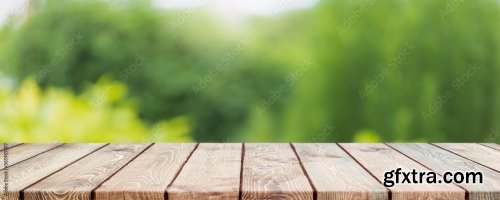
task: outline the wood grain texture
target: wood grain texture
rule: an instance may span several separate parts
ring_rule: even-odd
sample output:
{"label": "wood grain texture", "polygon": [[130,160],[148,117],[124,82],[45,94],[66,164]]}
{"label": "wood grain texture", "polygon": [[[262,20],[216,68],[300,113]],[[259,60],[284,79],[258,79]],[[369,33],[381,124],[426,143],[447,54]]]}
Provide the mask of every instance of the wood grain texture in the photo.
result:
{"label": "wood grain texture", "polygon": [[[0,200],[9,199],[7,200],[19,199],[21,191],[31,185],[38,181],[63,168],[75,161],[78,160],[103,146],[105,144],[66,144],[46,152],[38,155],[30,159],[20,163],[8,169],[7,173],[8,175],[8,191],[7,196],[3,195],[4,190],[2,190],[2,194],[0,194]],[[3,186],[6,184],[5,180],[6,170],[0,170],[0,185]]]}
{"label": "wood grain texture", "polygon": [[245,152],[243,166],[242,195],[242,199],[313,199],[313,190],[305,174],[304,174],[297,157],[289,144],[245,144]]}
{"label": "wood grain texture", "polygon": [[242,144],[233,144],[229,143],[223,144],[215,144],[203,143],[198,146],[184,166],[178,176],[167,190],[169,200],[198,199],[238,199],[239,195]]}
{"label": "wood grain texture", "polygon": [[[55,144],[25,144],[12,147],[7,149],[8,161],[8,166],[11,166],[25,160],[42,153],[48,151],[61,145],[63,144],[57,144],[53,143]],[[5,152],[0,153],[0,160],[2,160],[3,161],[5,156]],[[5,167],[3,163],[1,166],[0,164],[0,169],[4,169]]]}
{"label": "wood grain texture", "polygon": [[[9,160],[18,162],[7,169],[0,170],[0,186],[8,185],[7,197],[0,190],[0,200],[9,199],[59,199],[159,199],[240,199],[308,199],[312,199],[314,193],[318,199],[464,199],[467,189],[469,199],[500,199],[500,173],[494,169],[499,163],[500,151],[494,148],[496,144],[313,144],[246,144],[242,150],[242,144],[196,144],[99,144],[66,144],[47,149],[46,144],[22,144],[8,148]],[[402,172],[410,172],[414,169],[418,172],[434,171],[441,175],[445,172],[481,172],[483,176],[483,184],[434,184],[400,183],[388,188],[382,186],[385,173],[400,168]],[[8,182],[4,182],[7,174]],[[443,179],[438,175],[437,180]]]}
{"label": "wood grain texture", "polygon": [[406,155],[412,158],[428,168],[442,175],[446,172],[481,172],[483,176],[483,183],[466,183],[458,184],[469,191],[469,200],[496,200],[500,199],[500,174],[490,169],[473,162],[430,144],[388,144],[391,146]]}
{"label": "wood grain texture", "polygon": [[347,199],[367,199],[371,200],[388,199],[388,190],[365,170],[335,143],[329,144],[322,143],[320,144],[294,144],[296,150],[301,160],[306,171],[317,191],[317,199],[330,199],[334,200]]}
{"label": "wood grain texture", "polygon": [[499,145],[495,143],[481,143],[482,145],[487,146],[489,147],[500,151],[500,145]]}
{"label": "wood grain texture", "polygon": [[[344,143],[339,145],[342,147],[351,155],[377,178],[380,182],[384,183],[384,173],[401,168],[403,172],[412,172],[414,169],[419,172],[431,172],[428,169],[386,145],[382,144],[364,144]],[[390,187],[392,198],[393,200],[406,199],[451,199],[449,200],[465,199],[465,191],[457,186],[456,185],[442,184],[433,184],[423,183],[419,184],[409,183],[400,183]],[[441,177],[437,175],[437,180],[441,180]]]}
{"label": "wood grain texture", "polygon": [[155,144],[140,155],[111,178],[95,190],[95,200],[102,200],[137,199],[145,199],[163,200],[166,188],[170,185],[177,174],[194,149],[197,144]]}
{"label": "wood grain texture", "polygon": [[110,144],[89,155],[58,172],[48,177],[24,190],[24,195],[25,199],[35,199],[39,200],[58,199],[91,199],[91,192],[104,181],[125,165],[143,151],[150,144]]}
{"label": "wood grain texture", "polygon": [[494,149],[489,148],[479,144],[467,143],[436,143],[436,145],[454,153],[481,164],[497,171],[500,172],[500,152]]}

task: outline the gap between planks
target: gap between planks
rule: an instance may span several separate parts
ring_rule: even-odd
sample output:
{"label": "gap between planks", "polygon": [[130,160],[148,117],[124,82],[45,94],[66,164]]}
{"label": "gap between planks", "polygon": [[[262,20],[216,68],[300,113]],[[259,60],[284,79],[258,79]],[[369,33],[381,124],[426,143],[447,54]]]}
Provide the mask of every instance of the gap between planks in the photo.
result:
{"label": "gap between planks", "polygon": [[[434,172],[430,170],[406,156],[382,143],[365,144],[349,143],[342,143],[341,146],[361,163],[361,165],[366,167],[366,169],[370,171],[382,182],[385,178],[384,174],[396,168],[400,168],[404,171],[416,170],[422,172]],[[465,199],[465,191],[461,188],[453,184],[442,184],[444,183],[432,184],[423,182],[420,184],[394,184],[391,188],[391,197],[394,199],[418,199],[422,198],[425,199],[429,198],[436,199]],[[436,178],[441,178],[438,174]]]}
{"label": "gap between planks", "polygon": [[130,163],[140,156],[143,153],[154,145],[154,143],[151,143],[151,144],[138,153],[138,154],[127,162],[122,166],[119,168],[113,173],[105,179],[93,189],[91,191],[91,195],[90,193],[91,198],[89,199],[94,200],[95,198],[95,192],[98,188],[102,186],[102,184],[109,180],[111,178],[116,174],[119,172]]}
{"label": "gap between planks", "polygon": [[403,153],[420,161],[421,164],[431,169],[436,173],[441,175],[449,171],[474,171],[481,172],[484,176],[484,182],[480,185],[476,184],[458,183],[455,184],[468,192],[468,198],[472,200],[488,200],[492,199],[496,200],[500,198],[500,193],[495,192],[500,188],[500,174],[490,169],[442,149],[432,145],[423,143],[419,144],[388,144],[393,148]]}
{"label": "gap between planks", "polygon": [[[13,147],[18,146],[24,144],[22,143],[2,143],[2,145],[0,149],[0,152]],[[5,146],[3,145],[7,144],[7,148],[5,148]]]}
{"label": "gap between planks", "polygon": [[[352,160],[356,162],[357,165],[361,166],[367,173],[371,175],[371,177],[375,179],[378,183],[383,186],[383,183],[369,170],[363,165],[362,165],[360,161],[359,161],[348,151],[342,146],[338,143],[335,143],[338,147],[348,155]],[[392,200],[392,190],[389,188],[384,186],[384,187],[387,191],[388,195],[388,200]]]}
{"label": "gap between planks", "polygon": [[14,145],[4,150],[7,150],[1,154],[0,155],[0,160],[5,160],[4,156],[8,155],[8,162],[6,167],[5,164],[1,166],[0,165],[0,170],[6,169],[14,166],[22,162],[30,159],[34,157],[57,148],[63,145],[63,144],[56,143],[50,144],[52,143],[49,143],[45,144],[32,144],[18,145]]}
{"label": "gap between planks", "polygon": [[492,148],[492,149],[500,151],[500,145],[499,145],[495,143],[477,143],[479,144],[486,147]]}
{"label": "gap between planks", "polygon": [[289,143],[291,148],[295,155],[298,160],[300,166],[310,185],[313,191],[313,200],[316,200],[318,195],[317,194],[317,190],[311,179],[311,178],[307,172],[301,159],[296,150],[295,146],[291,143]]}
{"label": "gap between planks", "polygon": [[[86,157],[107,146],[110,144],[108,143],[106,143],[101,146],[91,151],[85,155],[67,164],[51,173],[36,181],[31,184],[28,185],[21,190],[19,195],[20,198],[18,199],[23,200],[24,200],[24,190],[44,180],[44,179],[49,177],[68,167]],[[63,145],[59,146],[62,147]]]}
{"label": "gap between planks", "polygon": [[[48,177],[49,177],[61,171],[79,161],[93,154],[97,151],[109,145],[110,144],[104,144],[104,145],[92,151],[78,159],[70,163],[69,163],[55,171],[47,175],[31,184],[24,188],[20,191],[20,199],[24,199],[24,190],[42,181]],[[155,144],[149,144],[149,145],[137,154],[137,155],[127,162],[112,174],[105,179],[98,185],[94,188],[91,191],[90,199],[95,199],[95,191],[100,187],[107,181],[113,177],[124,168],[129,165],[129,164],[135,160]],[[174,182],[186,163],[188,162],[190,158],[197,149],[199,143],[196,143],[194,148],[190,152],[187,158],[183,162],[182,166],[177,170],[175,177],[169,184],[169,185],[164,191],[164,199],[168,199],[167,192],[166,193],[167,189]]]}
{"label": "gap between planks", "polygon": [[242,143],[241,159],[240,170],[240,177],[239,194],[238,199],[241,200],[243,195],[242,189],[243,187],[243,170],[245,155],[245,143]]}
{"label": "gap between planks", "polygon": [[143,150],[147,148],[151,144],[110,144],[91,154],[71,165],[24,190],[24,197],[28,199],[37,199],[41,198],[56,199],[62,199],[66,198],[77,199],[90,199],[92,191],[107,178],[115,173],[121,167],[137,156]]}
{"label": "gap between planks", "polygon": [[[311,178],[304,166],[304,164],[301,158],[298,154],[296,148],[293,143],[288,143],[296,158],[301,168],[303,173],[307,179],[313,191],[313,198],[316,199],[317,197],[317,190],[311,179]],[[91,199],[94,199],[94,195],[95,190],[108,180],[112,178],[116,174],[133,161],[143,154],[143,153],[154,145],[154,143],[148,146],[108,177],[93,189],[91,195]],[[241,143],[241,156],[239,188],[239,195],[238,199],[242,199],[244,174],[243,171],[245,163],[245,143]],[[168,185],[164,193],[164,198],[168,200],[168,195],[167,191],[172,185],[179,175],[194,153],[198,149],[199,143],[196,144],[194,148],[178,170],[174,178]],[[383,183],[375,177],[375,175],[362,164],[348,151],[342,146],[336,143],[329,143],[332,145],[336,145],[344,152],[354,161],[376,180],[381,184]],[[35,184],[56,173],[62,170],[71,165],[103,148],[110,144],[105,144],[84,156],[68,164],[54,172],[44,177],[32,184],[30,186]],[[437,174],[441,175],[440,173],[436,172],[412,157],[400,151],[392,146],[388,144],[384,143],[384,145],[392,149],[422,166],[431,171],[433,171]],[[491,168],[480,163],[458,154],[440,146],[434,144],[430,144],[444,150],[451,154],[459,156],[465,159],[491,169]],[[57,148],[58,148],[64,145],[60,145],[53,148],[40,153],[19,162],[18,163],[22,162],[45,153]],[[466,191],[466,199],[468,199],[468,190],[459,185],[453,184]],[[391,189],[386,188],[390,199],[392,198]],[[24,188],[21,193],[21,199],[23,199],[24,193]],[[496,150],[498,150],[481,144],[477,144],[479,145]],[[8,148],[11,148],[22,144],[17,144]],[[492,169],[493,170],[498,172],[496,169]]]}
{"label": "gap between planks", "polygon": [[[317,191],[307,171],[304,167],[303,163],[295,147],[292,143],[288,143],[290,148],[293,152],[294,157],[297,159],[302,171],[304,175],[307,179],[309,184],[313,190],[313,198],[317,200]],[[133,158],[104,180],[97,186],[92,190],[91,195],[91,199],[95,199],[95,190],[121,170],[136,159],[155,144],[150,144]],[[245,158],[245,143],[242,142],[240,171],[239,199],[241,199],[244,175],[243,171]],[[84,156],[68,164],[54,172],[44,177],[25,188],[29,188],[31,186],[60,171],[71,165],[103,148],[110,144],[105,144]],[[168,199],[168,193],[166,192],[169,187],[173,184],[184,167],[196,150],[198,149],[199,143],[197,143],[194,149],[190,153],[177,172],[173,180],[169,184],[165,191],[165,199]],[[352,158],[354,160],[366,171],[371,174],[368,170],[365,169],[362,165],[358,163],[356,159]],[[21,199],[23,199],[24,195],[24,188],[21,194]],[[341,150],[353,157],[348,152],[343,149]],[[337,143],[332,143],[332,144],[340,147]],[[63,146],[61,145],[54,148],[54,149],[58,147]],[[42,152],[41,154],[46,152]]]}
{"label": "gap between planks", "polygon": [[167,200],[168,200],[168,190],[172,185],[179,175],[186,164],[190,159],[191,157],[198,148],[199,147],[199,143],[196,143],[195,147],[193,149],[188,156],[181,166],[177,171],[172,180],[164,190],[164,199]]}
{"label": "gap between planks", "polygon": [[[386,143],[383,143],[383,144],[405,156],[410,159],[431,171],[432,171],[437,174],[441,176],[444,176],[444,174],[438,172],[423,164],[419,161],[395,148],[393,146]],[[460,188],[464,190],[465,192],[465,200],[469,200],[469,190],[460,185],[453,183],[453,185],[455,185]],[[427,143],[425,144],[429,144],[433,145],[431,143]]]}
{"label": "gap between planks", "polygon": [[313,192],[312,187],[302,169],[298,160],[289,143],[253,143],[246,145],[245,153],[245,164],[243,168],[243,195],[242,199],[268,199],[272,198],[287,199],[313,199]]}
{"label": "gap between planks", "polygon": [[[495,168],[494,167],[487,164],[488,163],[483,163],[475,159],[473,159],[467,156],[461,154],[445,147],[439,145],[434,143],[429,143],[432,145],[449,152],[453,154],[461,157],[467,160],[469,160],[475,163],[490,169],[499,173],[500,173],[500,170]],[[465,143],[468,144],[476,144],[487,149],[492,149],[492,151],[497,151],[496,149],[485,146],[478,143]]]}

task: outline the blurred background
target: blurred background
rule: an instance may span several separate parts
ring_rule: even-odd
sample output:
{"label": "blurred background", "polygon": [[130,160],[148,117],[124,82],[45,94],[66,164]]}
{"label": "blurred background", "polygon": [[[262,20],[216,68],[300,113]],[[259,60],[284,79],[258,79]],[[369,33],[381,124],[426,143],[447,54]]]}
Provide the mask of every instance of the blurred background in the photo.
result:
{"label": "blurred background", "polygon": [[17,0],[0,2],[0,137],[3,142],[139,142],[146,141],[169,142],[401,142],[500,142],[500,0],[488,0],[260,0]]}

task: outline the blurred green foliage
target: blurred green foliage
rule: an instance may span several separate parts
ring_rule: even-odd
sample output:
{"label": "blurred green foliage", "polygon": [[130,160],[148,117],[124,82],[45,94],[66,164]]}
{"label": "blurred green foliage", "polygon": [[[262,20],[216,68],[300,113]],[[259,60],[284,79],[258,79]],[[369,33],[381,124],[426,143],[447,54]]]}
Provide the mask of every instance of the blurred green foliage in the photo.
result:
{"label": "blurred green foliage", "polygon": [[[107,142],[111,141],[120,142],[140,142],[163,141],[188,142],[193,141],[189,134],[189,125],[184,116],[166,121],[161,121],[150,127],[142,122],[133,106],[123,98],[126,93],[126,85],[113,85],[102,81],[80,95],[75,97],[71,92],[55,88],[47,88],[45,92],[40,90],[33,78],[27,78],[17,92],[13,93],[4,89],[0,89],[0,109],[2,113],[0,123],[1,141],[46,142]],[[109,87],[116,88],[108,94],[108,98],[97,107],[93,107],[90,103]]]}
{"label": "blurred green foliage", "polygon": [[[500,122],[500,47],[499,2],[495,0],[463,1],[349,0],[321,1],[314,8],[288,12],[278,16],[249,18],[245,27],[235,32],[230,25],[202,10],[162,10],[152,7],[148,1],[121,1],[117,8],[104,1],[69,0],[65,1],[46,0],[34,6],[27,21],[18,26],[7,24],[0,32],[0,51],[6,76],[14,79],[18,90],[3,94],[2,113],[9,113],[0,128],[14,134],[7,139],[35,141],[47,134],[58,133],[56,124],[51,129],[29,128],[24,126],[46,126],[43,103],[38,103],[28,112],[17,112],[10,109],[24,109],[22,104],[15,104],[24,93],[20,84],[25,80],[40,86],[42,91],[30,92],[52,106],[51,114],[65,116],[53,120],[66,125],[61,129],[70,141],[138,141],[155,127],[165,128],[154,137],[161,141],[184,141],[190,138],[199,141],[303,141],[315,142],[348,141],[368,142],[389,141],[483,141],[498,142]],[[85,118],[94,118],[87,122],[78,116],[58,114],[68,112],[64,106],[57,106],[57,101],[65,101],[73,110],[82,105]],[[20,118],[37,115],[24,123],[15,122]],[[82,123],[94,124],[83,129]]]}
{"label": "blurred green foliage", "polygon": [[[352,134],[366,129],[375,131],[384,141],[479,141],[495,133],[493,129],[500,126],[500,55],[498,49],[500,45],[499,2],[486,0],[476,1],[412,1],[390,0],[388,1],[323,1],[318,9],[309,14],[310,18],[296,20],[302,13],[295,14],[296,18],[290,17],[286,22],[296,29],[312,31],[303,37],[308,43],[306,51],[313,51],[317,67],[311,69],[303,78],[291,103],[287,105],[289,112],[279,117],[287,119],[278,131],[293,135],[300,140],[309,140],[315,135],[305,133],[319,133],[324,123],[334,123],[336,127],[335,132],[329,138],[336,141],[348,141],[353,138]],[[283,43],[284,48],[291,44]]]}
{"label": "blurred green foliage", "polygon": [[[43,4],[38,4],[28,22],[18,29],[12,30],[8,43],[6,58],[11,67],[10,72],[21,80],[33,74],[37,82],[44,88],[51,86],[67,88],[80,93],[104,76],[127,85],[132,98],[136,98],[140,116],[151,123],[160,120],[187,115],[193,125],[193,136],[199,140],[223,140],[231,133],[236,132],[236,128],[245,121],[249,111],[248,105],[265,95],[265,89],[274,82],[274,78],[278,75],[277,70],[268,70],[266,65],[255,62],[251,65],[235,64],[237,59],[242,63],[251,58],[240,55],[251,42],[250,39],[230,38],[224,36],[215,23],[206,21],[204,15],[192,16],[196,26],[187,24],[174,27],[167,19],[176,19],[181,13],[175,13],[170,16],[155,11],[143,1],[128,1],[116,8],[110,8],[104,1],[48,1]],[[103,94],[93,104],[100,104],[100,99],[107,97]],[[193,32],[193,29],[203,29],[203,34]]]}

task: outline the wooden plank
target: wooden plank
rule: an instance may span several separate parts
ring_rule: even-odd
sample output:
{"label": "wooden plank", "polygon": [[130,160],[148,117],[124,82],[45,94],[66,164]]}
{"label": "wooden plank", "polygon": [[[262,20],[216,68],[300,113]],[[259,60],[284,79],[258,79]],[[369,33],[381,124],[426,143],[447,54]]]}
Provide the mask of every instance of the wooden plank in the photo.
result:
{"label": "wooden plank", "polygon": [[7,196],[3,195],[4,190],[2,190],[2,194],[0,194],[0,200],[7,199],[19,199],[21,191],[29,186],[51,174],[65,167],[71,163],[82,158],[92,152],[103,146],[105,144],[66,144],[46,152],[38,155],[30,159],[20,163],[8,169],[8,171],[4,170],[0,170],[0,185],[2,186],[6,185],[5,179],[6,171],[8,175],[8,191]]}
{"label": "wooden plank", "polygon": [[[401,172],[410,172],[414,170],[418,172],[431,172],[431,171],[388,146],[383,144],[360,144],[348,143],[339,145],[344,149],[376,177],[380,182],[384,183],[385,176],[386,172],[390,172],[399,168],[401,168]],[[465,191],[457,186],[452,184],[436,183],[437,184],[421,183],[418,184],[405,182],[405,183],[394,184],[390,189],[393,200],[400,199],[454,199],[465,199]],[[435,180],[442,180],[441,176],[437,175]],[[396,177],[393,177],[392,181],[394,181]],[[401,174],[398,178],[402,179]],[[387,183],[391,180],[390,178]]]}
{"label": "wooden plank", "polygon": [[0,151],[4,151],[3,150],[11,148],[15,146],[21,145],[23,143],[7,143],[7,148],[4,147],[4,143],[2,143],[0,147]]}
{"label": "wooden plank", "polygon": [[[8,166],[11,166],[18,163],[22,161],[30,158],[44,152],[48,151],[61,145],[63,144],[57,144],[53,143],[55,144],[25,144],[17,146],[7,149],[7,151],[0,154],[0,160],[4,161],[5,153],[7,153],[8,162]],[[3,165],[0,165],[0,170],[5,168],[5,164],[1,164]]]}
{"label": "wooden plank", "polygon": [[322,144],[293,144],[301,161],[317,192],[317,199],[368,199],[373,200],[384,199],[388,199],[388,190],[379,182],[358,164],[335,143],[331,144],[320,143]]}
{"label": "wooden plank", "polygon": [[21,144],[23,143],[7,143],[7,148],[10,148]]}
{"label": "wooden plank", "polygon": [[458,184],[469,191],[469,200],[496,200],[500,199],[500,174],[490,169],[437,147],[430,144],[388,144],[391,146],[406,155],[412,158],[428,168],[442,175],[446,172],[481,172],[483,177],[483,183],[470,183],[468,184],[464,183]]}
{"label": "wooden plank", "polygon": [[305,174],[304,174],[297,157],[289,144],[245,144],[245,152],[243,166],[242,193],[242,199],[313,199],[313,190]]}
{"label": "wooden plank", "polygon": [[447,150],[464,157],[470,160],[474,161],[497,171],[500,172],[500,152],[494,149],[477,144],[469,143],[437,143],[433,144],[436,145]]}
{"label": "wooden plank", "polygon": [[104,181],[115,173],[149,146],[149,144],[110,144],[89,155],[58,172],[48,177],[24,190],[24,195],[25,199],[40,199],[44,200],[53,199],[90,199],[92,190],[99,186]]}
{"label": "wooden plank", "polygon": [[100,200],[137,199],[152,199],[163,200],[165,195],[165,190],[175,177],[194,149],[197,144],[155,144],[121,170],[110,179],[101,185],[95,192],[95,199]]}
{"label": "wooden plank", "polygon": [[198,146],[184,166],[178,176],[173,183],[167,190],[169,200],[198,199],[238,199],[239,195],[240,174],[241,164],[242,144],[234,144],[229,143],[225,144],[213,144],[203,143]]}
{"label": "wooden plank", "polygon": [[500,145],[499,145],[495,143],[481,143],[481,145],[488,146],[489,147],[500,151]]}

